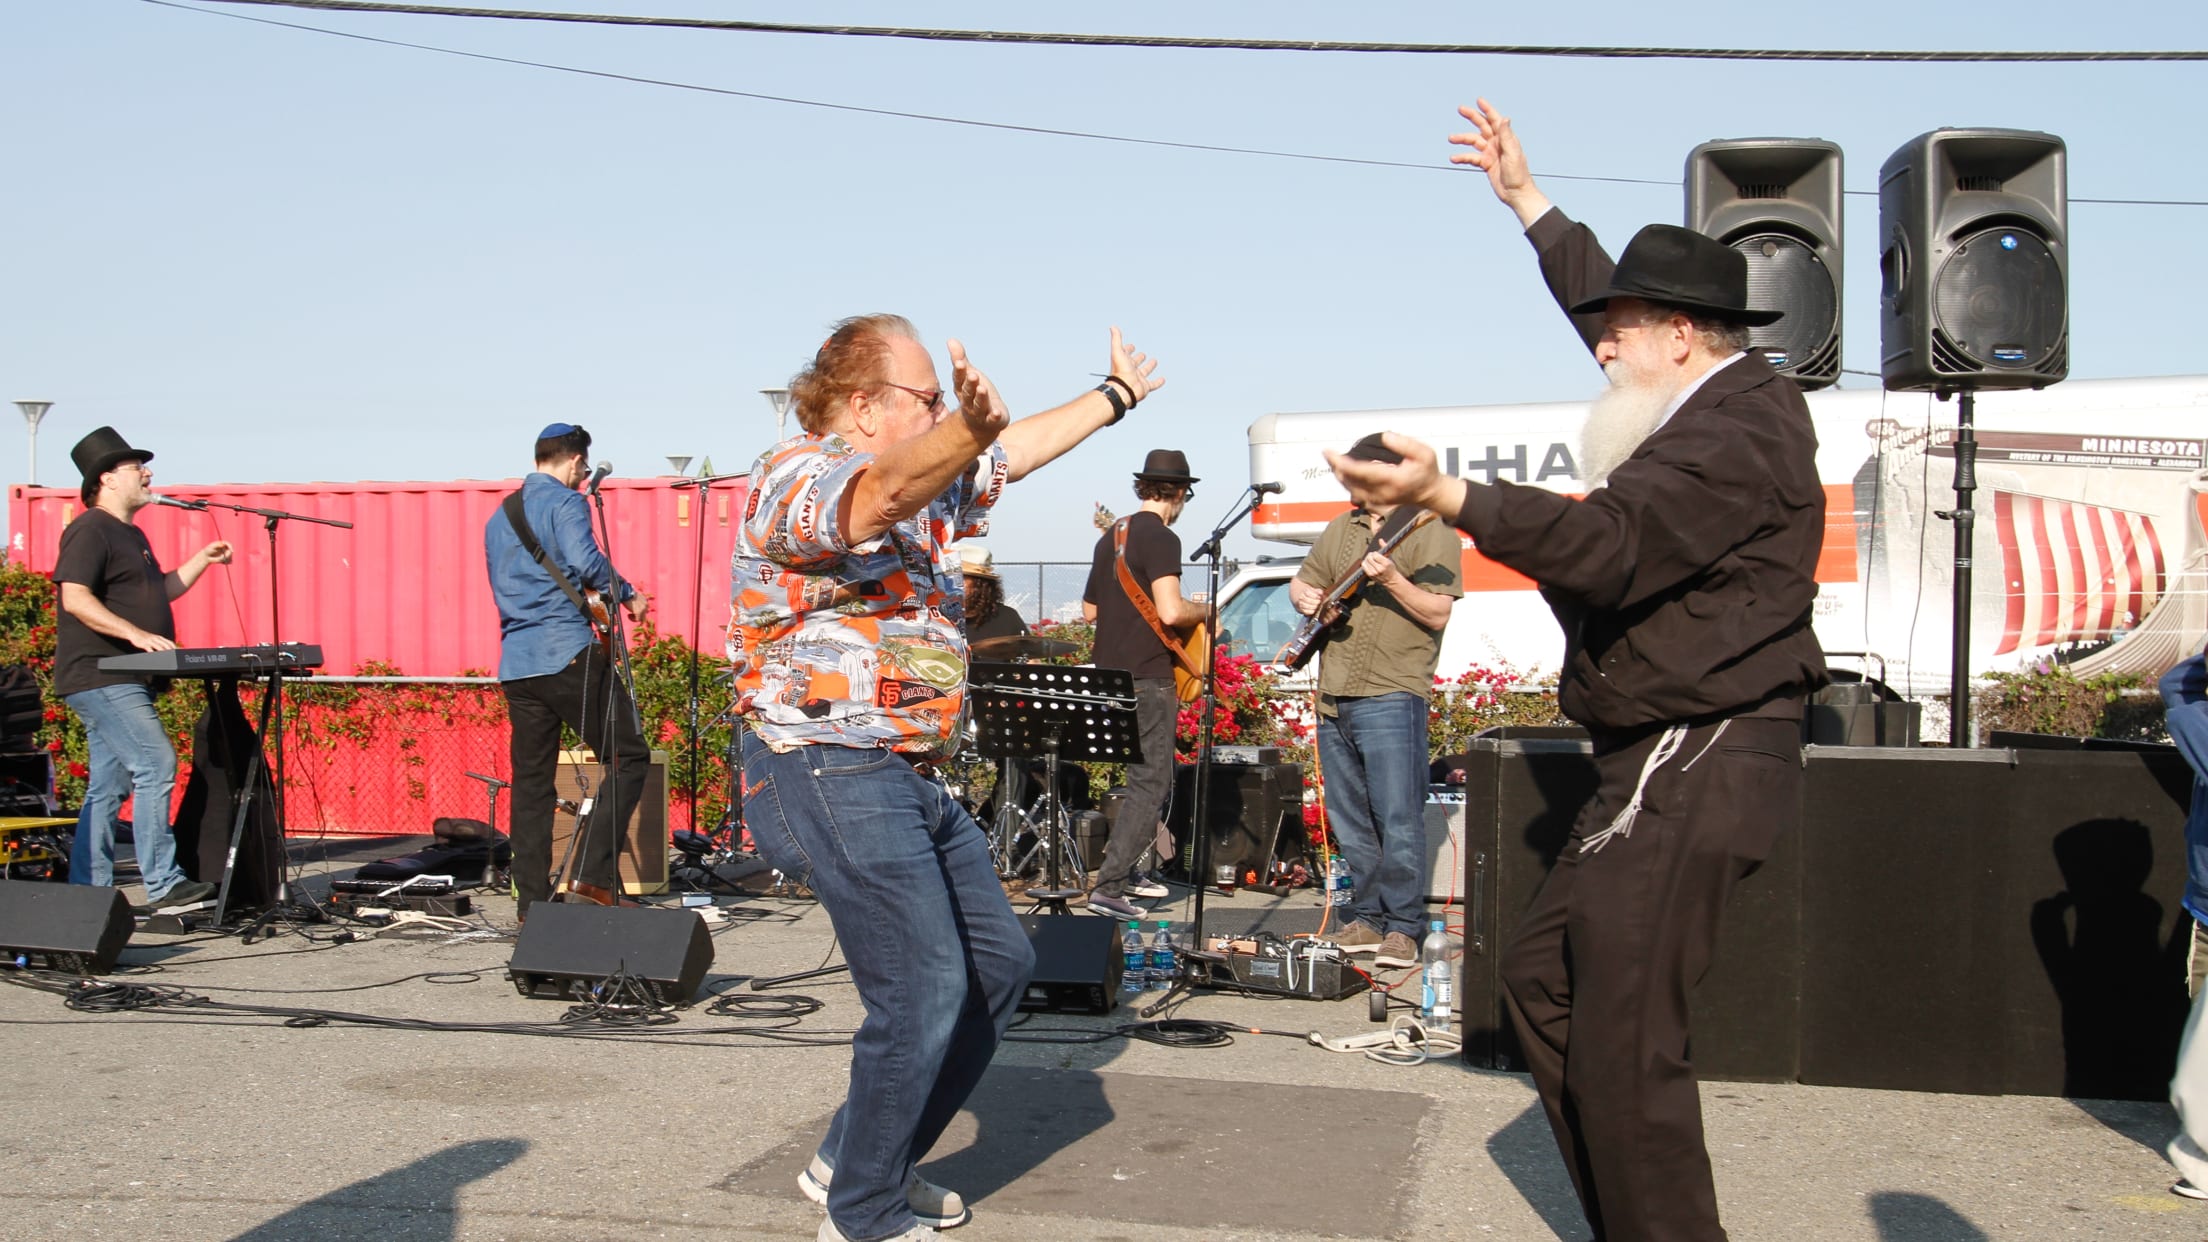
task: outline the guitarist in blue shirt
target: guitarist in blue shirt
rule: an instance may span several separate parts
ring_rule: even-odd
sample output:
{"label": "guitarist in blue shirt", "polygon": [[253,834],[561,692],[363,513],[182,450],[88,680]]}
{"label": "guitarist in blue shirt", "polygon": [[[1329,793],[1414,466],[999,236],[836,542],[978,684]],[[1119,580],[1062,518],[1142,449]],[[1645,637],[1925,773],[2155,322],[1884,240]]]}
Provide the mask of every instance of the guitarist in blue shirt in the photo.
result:
{"label": "guitarist in blue shirt", "polygon": [[[615,861],[643,792],[649,759],[632,697],[618,682],[605,599],[615,588],[614,570],[594,538],[588,503],[578,491],[590,473],[590,434],[580,426],[556,422],[543,429],[535,444],[535,472],[489,517],[485,529],[486,564],[501,626],[499,677],[509,710],[513,793],[510,812],[514,883],[520,917],[552,892],[551,828],[556,804],[555,778],[562,725],[572,728],[599,757],[607,774],[583,827],[572,895],[604,905],[615,904],[619,881]],[[619,584],[619,599],[635,621],[645,617],[647,601],[626,582]],[[517,510],[528,530],[516,529]]]}

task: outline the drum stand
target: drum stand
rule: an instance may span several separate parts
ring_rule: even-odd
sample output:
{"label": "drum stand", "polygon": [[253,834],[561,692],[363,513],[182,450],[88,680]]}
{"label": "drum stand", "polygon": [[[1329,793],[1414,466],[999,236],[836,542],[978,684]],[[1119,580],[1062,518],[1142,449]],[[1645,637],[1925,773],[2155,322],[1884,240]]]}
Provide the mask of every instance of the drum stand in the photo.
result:
{"label": "drum stand", "polygon": [[[1068,751],[1082,763],[1128,763],[1142,760],[1131,675],[1124,671],[1036,664],[976,663],[970,666],[969,700],[979,732],[977,750],[983,756],[1008,761],[1041,755],[1045,762],[1044,788],[1032,813],[1007,805],[1001,781],[998,814],[999,839],[1006,854],[1011,848],[1009,826],[1024,817],[1036,833],[1036,844],[1011,869],[1018,874],[1041,851],[1046,887],[1025,891],[1040,912],[1067,914],[1070,900],[1084,893],[1086,873],[1059,788],[1059,763]],[[1074,870],[1068,878],[1061,869],[1069,860]],[[1076,887],[1061,887],[1070,877]]]}

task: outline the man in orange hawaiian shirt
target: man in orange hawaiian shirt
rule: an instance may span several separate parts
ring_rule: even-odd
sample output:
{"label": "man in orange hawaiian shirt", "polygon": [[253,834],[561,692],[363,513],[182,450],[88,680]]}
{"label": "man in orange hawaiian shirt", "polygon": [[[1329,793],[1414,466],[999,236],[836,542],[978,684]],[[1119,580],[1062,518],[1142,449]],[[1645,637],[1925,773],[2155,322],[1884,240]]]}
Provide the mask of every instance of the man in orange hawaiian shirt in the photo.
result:
{"label": "man in orange hawaiian shirt", "polygon": [[957,340],[948,343],[958,408],[950,409],[928,352],[904,318],[877,314],[840,322],[808,368],[790,382],[803,432],[759,457],[732,561],[731,657],[743,736],[745,822],[769,863],[808,882],[832,920],[868,1015],[856,1035],[848,1093],[799,1186],[829,1212],[817,1236],[825,1241],[926,1238],[970,1218],[962,1199],[914,1172],[985,1070],[1026,986],[1034,955],[996,877],[983,832],[928,768],[952,750],[967,688],[962,578],[952,542],[981,535],[1001,490],[1120,418],[1157,386],[1152,363],[1112,332],[1109,378],[1062,406],[1015,421]]}

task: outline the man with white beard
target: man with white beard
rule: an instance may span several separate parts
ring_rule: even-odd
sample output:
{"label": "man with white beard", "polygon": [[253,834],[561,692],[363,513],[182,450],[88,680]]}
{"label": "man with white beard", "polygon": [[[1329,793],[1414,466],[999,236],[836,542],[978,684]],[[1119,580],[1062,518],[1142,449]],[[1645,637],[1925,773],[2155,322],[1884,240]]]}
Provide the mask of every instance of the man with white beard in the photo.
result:
{"label": "man with white beard", "polygon": [[1481,554],[1536,579],[1566,635],[1558,702],[1592,737],[1598,785],[1500,961],[1510,1015],[1595,1238],[1609,1241],[1723,1238],[1688,1044],[1689,991],[1707,970],[1727,895],[1800,815],[1800,717],[1805,696],[1827,678],[1810,620],[1825,513],[1811,421],[1800,391],[1747,346],[1747,327],[1775,321],[1778,313],[1748,309],[1745,259],[1707,236],[1667,225],[1643,228],[1614,265],[1589,231],[1557,212],[1535,186],[1509,122],[1484,101],[1460,111],[1476,130],[1451,136],[1525,226],[1549,287],[1611,379],[1584,442],[1590,490],[1583,500],[1505,482],[1477,484],[1439,474],[1431,447],[1390,432],[1384,442],[1405,457],[1396,465],[1328,454],[1337,475],[1361,504],[1423,504],[1472,535]]}

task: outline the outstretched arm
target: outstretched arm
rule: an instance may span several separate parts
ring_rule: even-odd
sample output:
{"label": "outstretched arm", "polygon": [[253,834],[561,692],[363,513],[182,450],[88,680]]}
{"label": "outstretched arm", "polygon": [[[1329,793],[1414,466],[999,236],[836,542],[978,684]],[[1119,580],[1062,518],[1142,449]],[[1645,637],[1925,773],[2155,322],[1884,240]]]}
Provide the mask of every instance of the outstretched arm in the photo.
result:
{"label": "outstretched arm", "polygon": [[[1087,437],[1113,421],[1115,407],[1104,394],[1091,390],[1056,408],[1023,418],[1008,425],[1000,438],[1006,452],[1011,480],[1018,480],[1075,447]],[[1116,326],[1110,332],[1110,377],[1125,390],[1119,394],[1130,408],[1166,382],[1154,374],[1156,362],[1124,342]],[[952,346],[955,371],[963,354],[954,341]]]}

